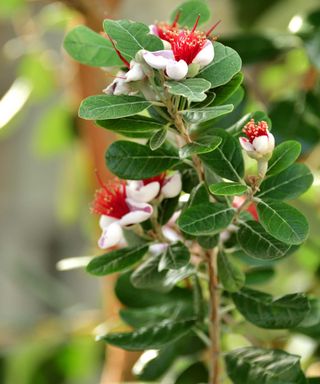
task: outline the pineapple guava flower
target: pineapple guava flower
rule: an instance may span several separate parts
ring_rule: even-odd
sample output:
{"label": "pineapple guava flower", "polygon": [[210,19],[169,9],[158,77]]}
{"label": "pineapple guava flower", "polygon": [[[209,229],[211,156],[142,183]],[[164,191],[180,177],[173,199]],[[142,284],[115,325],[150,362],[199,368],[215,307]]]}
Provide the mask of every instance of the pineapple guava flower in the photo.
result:
{"label": "pineapple guava flower", "polygon": [[192,30],[184,29],[162,29],[158,27],[158,35],[164,37],[170,44],[170,49],[168,49],[152,52],[148,51],[144,51],[143,54],[144,59],[148,65],[155,69],[160,69],[165,70],[166,75],[173,80],[181,80],[186,77],[189,69],[189,66],[193,64],[199,69],[211,63],[214,57],[214,50],[212,42],[208,38],[212,31],[218,24],[215,25],[206,33],[196,30],[200,18],[198,17]]}
{"label": "pineapple guava flower", "polygon": [[160,196],[164,198],[171,198],[176,197],[180,193],[182,188],[182,184],[181,177],[179,172],[169,175],[168,176],[166,172],[154,177],[138,181],[130,181],[127,187],[127,193],[128,197],[138,202],[148,202],[152,201],[156,197]]}
{"label": "pineapple guava flower", "polygon": [[95,199],[92,205],[92,211],[97,214],[101,215],[99,223],[102,230],[102,234],[98,242],[98,246],[102,249],[110,248],[120,243],[123,237],[122,228],[135,224],[137,224],[149,219],[152,214],[153,210],[152,206],[143,202],[138,202],[127,196],[127,188],[125,182],[117,180],[109,184],[105,184],[99,179],[101,187],[96,193]]}
{"label": "pineapple guava flower", "polygon": [[270,133],[268,129],[268,125],[265,121],[261,121],[256,124],[252,118],[244,127],[243,131],[247,137],[241,137],[239,138],[241,146],[247,152],[248,156],[257,160],[263,159],[268,160],[271,156],[274,149],[275,143],[274,136]]}

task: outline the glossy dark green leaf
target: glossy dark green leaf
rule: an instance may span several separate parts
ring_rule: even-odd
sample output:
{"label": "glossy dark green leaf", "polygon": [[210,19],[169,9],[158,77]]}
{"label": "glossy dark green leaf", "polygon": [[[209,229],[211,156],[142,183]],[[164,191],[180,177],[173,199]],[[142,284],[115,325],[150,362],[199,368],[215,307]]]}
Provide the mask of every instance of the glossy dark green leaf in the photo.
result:
{"label": "glossy dark green leaf", "polygon": [[293,164],[283,171],[273,176],[271,176],[264,180],[260,186],[260,191],[257,195],[261,198],[270,198],[282,200],[290,199],[294,199],[301,195],[309,189],[313,182],[313,176],[310,170],[306,165],[302,164]]}
{"label": "glossy dark green leaf", "polygon": [[64,48],[72,58],[83,64],[99,67],[121,65],[122,63],[118,57],[111,43],[108,39],[93,31],[88,27],[81,25],[71,30],[66,36],[64,42]]}
{"label": "glossy dark green leaf", "polygon": [[219,237],[218,235],[212,235],[210,236],[198,236],[197,239],[198,242],[201,247],[207,249],[211,249],[218,245]]}
{"label": "glossy dark green leaf", "polygon": [[275,238],[287,244],[300,244],[307,238],[309,230],[309,225],[304,215],[295,208],[283,202],[276,200],[266,199],[268,200],[261,200],[257,205],[257,210],[260,222],[266,231]]}
{"label": "glossy dark green leaf", "polygon": [[244,77],[242,73],[238,73],[226,84],[222,86],[215,89],[215,93],[216,95],[211,105],[213,106],[220,105],[228,101],[231,96],[237,91],[242,83]]}
{"label": "glossy dark green leaf", "polygon": [[190,259],[190,253],[188,248],[180,241],[179,242],[169,245],[164,252],[160,260],[159,267],[159,271],[167,269],[178,269],[187,265]]}
{"label": "glossy dark green leaf", "polygon": [[221,105],[210,107],[194,109],[189,109],[181,111],[180,112],[185,120],[189,123],[192,124],[199,124],[199,123],[214,119],[221,116],[229,113],[233,111],[234,108],[232,104],[229,104],[225,105]]}
{"label": "glossy dark green leaf", "polygon": [[164,171],[171,168],[180,161],[179,156],[168,152],[162,148],[154,151],[147,147],[147,146],[132,142],[126,141],[118,141],[111,144],[106,153],[106,162],[109,170],[119,177],[125,179],[138,180],[152,177],[158,175]]}
{"label": "glossy dark green leaf", "polygon": [[307,335],[318,340],[320,339],[320,299],[318,298],[309,298],[310,307],[310,311],[303,320],[294,331],[298,331],[299,332]]}
{"label": "glossy dark green leaf", "polygon": [[219,137],[214,137],[210,138],[210,143],[206,144],[202,144],[194,142],[186,145],[182,147],[179,151],[180,158],[184,159],[185,158],[189,157],[195,154],[199,154],[208,153],[214,150],[219,146],[222,141],[223,140]]}
{"label": "glossy dark green leaf", "polygon": [[257,259],[264,260],[273,260],[285,257],[291,246],[282,242],[272,236],[267,232],[265,230],[262,225],[255,221],[242,222],[242,223],[238,232],[237,233],[237,238],[240,245],[244,252],[250,256]]}
{"label": "glossy dark green leaf", "polygon": [[178,205],[179,201],[179,196],[177,196],[173,198],[164,199],[158,207],[158,216],[157,218],[159,223],[162,225],[166,224],[170,219],[174,213]]}
{"label": "glossy dark green leaf", "polygon": [[107,254],[97,257],[90,261],[86,269],[90,273],[97,276],[101,276],[111,274],[115,272],[118,272],[134,264],[142,258],[148,250],[148,245],[142,244],[142,245],[130,248],[124,248],[117,250],[109,252]]}
{"label": "glossy dark green leaf", "polygon": [[300,366],[300,356],[292,355],[280,350],[274,350],[251,347],[244,347],[227,353],[225,358],[226,362],[227,370],[228,375],[234,384],[306,384],[306,380]]}
{"label": "glossy dark green leaf", "polygon": [[192,364],[179,375],[174,384],[192,384],[207,383],[209,378],[209,374],[208,369],[204,363],[199,361],[199,362],[192,363]]}
{"label": "glossy dark green leaf", "polygon": [[240,183],[228,182],[218,182],[220,183],[213,184],[209,186],[209,189],[212,194],[217,195],[225,195],[229,196],[238,195],[243,195],[246,191],[247,193],[248,187],[245,185]]}
{"label": "glossy dark green leaf", "polygon": [[261,266],[263,267],[258,267],[252,268],[247,271],[245,275],[246,279],[245,280],[245,284],[248,285],[264,284],[268,282],[275,276],[275,272],[274,268],[270,266],[271,267],[265,266],[266,267]]}
{"label": "glossy dark green leaf", "polygon": [[171,16],[171,22],[173,22],[179,13],[179,24],[184,27],[185,26],[192,28],[196,21],[198,16],[200,16],[199,21],[200,25],[208,21],[210,17],[210,10],[206,1],[191,0],[183,3],[176,8],[173,12]]}
{"label": "glossy dark green leaf", "polygon": [[101,337],[101,339],[112,345],[119,347],[123,349],[132,351],[137,350],[158,349],[178,339],[188,333],[193,326],[195,321],[191,319],[176,321],[165,320],[157,324],[141,328],[133,332],[119,333],[111,333]]}
{"label": "glossy dark green leaf", "polygon": [[161,147],[164,143],[166,139],[167,135],[168,132],[166,128],[162,128],[154,132],[150,139],[149,144],[150,149],[154,151],[155,150]]}
{"label": "glossy dark green leaf", "polygon": [[210,235],[216,233],[221,230],[227,227],[231,222],[233,218],[235,211],[234,209],[219,203],[205,203],[201,204],[198,204],[184,210],[178,220],[178,225],[182,231],[195,236]]}
{"label": "glossy dark green leaf", "polygon": [[209,195],[206,186],[204,182],[201,182],[191,191],[189,199],[187,203],[187,207],[195,206],[200,204],[209,203]]}
{"label": "glossy dark green leaf", "polygon": [[206,99],[207,96],[205,92],[209,90],[211,86],[210,82],[204,79],[189,78],[181,81],[167,81],[164,85],[168,88],[168,92],[173,95],[182,96],[190,102],[200,102]]}
{"label": "glossy dark green leaf", "polygon": [[148,108],[152,104],[141,97],[133,96],[128,96],[124,95],[120,96],[108,95],[96,95],[94,96],[90,96],[82,101],[79,110],[79,117],[88,120],[99,120],[116,119],[134,115]]}
{"label": "glossy dark green leaf", "polygon": [[244,174],[244,163],[242,153],[238,139],[235,138],[225,131],[221,129],[215,129],[214,131],[215,136],[218,136],[222,138],[222,142],[217,149],[209,153],[200,155],[200,157],[204,164],[211,170],[221,177],[237,182],[241,181]]}
{"label": "glossy dark green leaf", "polygon": [[119,119],[97,120],[96,123],[100,126],[104,128],[127,137],[134,138],[148,138],[156,131],[163,128],[163,124],[152,118],[136,115],[138,116],[132,116],[126,117]]}
{"label": "glossy dark green leaf", "polygon": [[244,286],[245,280],[245,275],[240,268],[231,261],[228,256],[223,252],[219,252],[218,257],[217,266],[218,264],[218,275],[221,282],[225,290],[232,292],[236,292],[240,290]]}
{"label": "glossy dark green leaf", "polygon": [[214,46],[215,53],[214,60],[200,72],[198,76],[207,80],[211,82],[211,87],[214,88],[225,84],[229,82],[241,69],[242,62],[240,57],[236,51],[229,47],[227,47],[220,43],[216,42],[215,41]]}
{"label": "glossy dark green leaf", "polygon": [[104,20],[103,26],[105,31],[115,44],[117,48],[126,59],[130,61],[130,60],[134,59],[137,52],[143,49],[150,51],[155,51],[163,49],[163,43],[157,36],[150,34],[149,27],[145,24],[128,20],[113,20],[109,18]]}
{"label": "glossy dark green leaf", "polygon": [[268,163],[268,167],[267,176],[274,175],[286,169],[297,160],[301,151],[301,145],[299,142],[292,140],[288,140],[276,146],[274,150],[271,158]]}
{"label": "glossy dark green leaf", "polygon": [[281,329],[294,328],[303,320],[310,310],[310,306],[308,300],[304,294],[296,293],[283,296],[274,300],[272,296],[266,293],[246,288],[242,288],[242,290],[232,294],[232,298],[239,312],[249,321],[259,327],[270,329]]}

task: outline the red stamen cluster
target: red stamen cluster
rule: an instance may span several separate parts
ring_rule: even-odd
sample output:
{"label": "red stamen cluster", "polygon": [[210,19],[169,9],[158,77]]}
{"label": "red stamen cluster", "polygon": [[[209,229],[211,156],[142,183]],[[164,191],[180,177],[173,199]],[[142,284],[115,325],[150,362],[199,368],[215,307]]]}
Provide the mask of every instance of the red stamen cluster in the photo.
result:
{"label": "red stamen cluster", "polygon": [[149,178],[143,180],[143,184],[146,185],[147,185],[153,182],[158,182],[160,185],[161,188],[164,185],[165,181],[166,173],[164,172],[157,176]]}
{"label": "red stamen cluster", "polygon": [[120,219],[126,214],[130,212],[129,208],[125,200],[127,196],[126,193],[126,186],[124,181],[116,180],[107,185],[102,182],[99,177],[99,181],[101,188],[96,191],[95,198],[92,204],[92,212],[97,214],[110,216],[115,218]]}
{"label": "red stamen cluster", "polygon": [[178,29],[177,27],[164,22],[160,22],[155,25],[155,26],[157,33],[160,39],[170,42],[170,41],[173,37],[178,31]]}
{"label": "red stamen cluster", "polygon": [[254,119],[251,119],[245,126],[242,131],[245,133],[248,138],[250,143],[252,143],[254,139],[260,136],[266,135],[267,137],[268,133],[267,131],[268,129],[268,125],[265,121],[261,121],[256,124],[255,123]]}

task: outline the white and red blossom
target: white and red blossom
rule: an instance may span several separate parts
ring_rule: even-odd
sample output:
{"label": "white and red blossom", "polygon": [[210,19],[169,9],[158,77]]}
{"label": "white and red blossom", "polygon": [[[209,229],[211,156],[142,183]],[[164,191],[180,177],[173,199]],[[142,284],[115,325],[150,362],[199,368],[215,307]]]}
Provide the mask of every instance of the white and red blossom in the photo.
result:
{"label": "white and red blossom", "polygon": [[217,26],[217,24],[206,33],[196,30],[200,18],[198,17],[192,30],[184,29],[178,29],[176,25],[172,26],[160,24],[153,25],[150,30],[164,40],[170,43],[170,49],[161,50],[156,52],[144,51],[143,54],[144,59],[148,65],[155,69],[165,70],[166,75],[173,80],[181,80],[187,76],[189,68],[189,65],[193,64],[197,65],[201,68],[211,63],[214,57],[214,48],[212,43],[208,38],[213,29]]}
{"label": "white and red blossom", "polygon": [[253,118],[244,126],[243,132],[248,137],[241,137],[239,138],[241,146],[247,153],[250,157],[257,160],[262,159],[266,159],[268,160],[271,156],[275,146],[275,141],[274,136],[270,133],[268,129],[268,125],[265,121],[261,121],[256,124]]}
{"label": "white and red blossom", "polygon": [[115,180],[114,182],[105,185],[100,179],[101,189],[96,191],[95,199],[92,205],[92,211],[97,214],[101,215],[99,223],[102,230],[102,234],[98,242],[98,246],[102,249],[106,249],[114,246],[120,243],[123,238],[122,228],[132,225],[140,223],[150,218],[152,214],[153,210],[152,206],[143,202],[138,202],[130,198],[127,194],[127,187],[124,181]]}
{"label": "white and red blossom", "polygon": [[142,180],[136,181],[130,181],[128,184],[127,191],[128,197],[136,201],[141,202],[149,202],[158,197],[167,198],[171,198],[175,197],[180,194],[182,187],[181,174],[178,172],[172,174],[168,174],[165,172],[160,175]]}

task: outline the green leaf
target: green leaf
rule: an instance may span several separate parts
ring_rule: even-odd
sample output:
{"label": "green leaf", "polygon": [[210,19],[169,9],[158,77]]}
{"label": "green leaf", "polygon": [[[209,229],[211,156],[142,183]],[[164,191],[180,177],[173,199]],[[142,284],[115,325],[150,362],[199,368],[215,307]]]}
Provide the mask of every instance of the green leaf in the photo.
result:
{"label": "green leaf", "polygon": [[215,53],[214,60],[208,65],[199,73],[198,77],[203,78],[210,81],[212,88],[218,87],[227,83],[234,77],[234,75],[240,72],[242,63],[240,57],[236,51],[229,47],[224,46],[220,43],[216,42],[214,44],[214,49]]}
{"label": "green leaf", "polygon": [[117,48],[126,59],[130,61],[130,60],[134,59],[137,52],[143,49],[150,51],[155,51],[163,49],[163,43],[157,36],[150,34],[149,27],[142,23],[130,21],[131,20],[117,20],[105,19],[103,25],[105,31],[115,44]]}
{"label": "green leaf", "polygon": [[237,195],[241,195],[247,192],[248,188],[246,185],[240,183],[224,182],[218,182],[220,183],[213,184],[209,186],[209,189],[212,194],[219,195],[225,195],[230,196]]}
{"label": "green leaf", "polygon": [[313,176],[311,172],[307,166],[303,164],[294,164],[280,173],[269,177],[262,182],[260,187],[260,191],[257,196],[261,198],[272,198],[281,200],[290,199],[294,199],[301,195],[309,189],[313,182]]}
{"label": "green leaf", "polygon": [[164,143],[166,139],[168,131],[166,128],[162,128],[154,132],[150,139],[149,144],[150,149],[153,151],[161,147]]}
{"label": "green leaf", "polygon": [[275,275],[275,271],[273,267],[263,266],[259,267],[255,267],[248,270],[245,275],[246,279],[245,280],[245,284],[248,285],[264,284],[270,281]]}
{"label": "green leaf", "polygon": [[166,293],[151,290],[147,289],[139,289],[133,286],[131,282],[131,277],[132,273],[131,272],[127,273],[120,275],[116,283],[115,288],[115,292],[117,297],[121,303],[131,308],[143,308],[151,306],[166,304],[169,302],[175,302],[175,303],[188,301],[192,303],[192,293],[189,289],[177,287],[174,287],[170,292]]}
{"label": "green leaf", "polygon": [[174,286],[178,282],[188,277],[194,273],[194,268],[189,265],[178,269],[172,270],[160,270],[159,266],[162,255],[160,255],[149,257],[149,259],[140,265],[133,273],[131,277],[131,282],[136,288],[149,289],[161,292],[167,292],[171,290]]}
{"label": "green leaf", "polygon": [[209,378],[209,374],[208,369],[204,363],[199,361],[200,362],[197,362],[193,363],[178,376],[174,384],[192,384],[207,383]]}
{"label": "green leaf", "polygon": [[101,256],[97,257],[90,261],[86,269],[90,273],[97,276],[101,276],[111,274],[115,272],[118,272],[134,264],[142,258],[148,250],[148,246],[146,244],[131,248],[124,248],[117,250],[109,252]]}
{"label": "green leaf", "polygon": [[124,96],[104,95],[97,95],[95,96],[90,96],[82,101],[79,110],[79,117],[88,120],[99,120],[116,119],[129,116],[134,115],[148,108],[152,104],[141,97],[122,95]]}
{"label": "green leaf", "polygon": [[232,298],[239,312],[249,321],[259,327],[270,329],[281,329],[294,328],[303,320],[310,310],[310,306],[308,300],[305,295],[299,293],[286,295],[274,300],[271,295],[258,291],[247,288],[242,288],[242,290],[232,294]]}
{"label": "green leaf", "polygon": [[219,278],[222,283],[226,291],[232,292],[236,292],[240,290],[244,286],[245,280],[245,275],[236,265],[232,263],[224,252],[219,252],[218,257],[217,266],[218,264],[218,272]]}
{"label": "green leaf", "polygon": [[320,299],[318,298],[310,298],[309,301],[310,306],[310,310],[309,312],[303,320],[294,331],[298,331],[299,332],[307,335],[318,340],[320,339]]}
{"label": "green leaf", "polygon": [[131,351],[151,349],[158,349],[178,339],[188,333],[194,324],[194,320],[191,319],[187,320],[175,321],[165,320],[155,325],[153,325],[141,328],[133,332],[123,333],[110,333],[100,339],[112,345]]}
{"label": "green leaf", "polygon": [[221,137],[216,137],[212,136],[210,140],[210,144],[202,144],[194,142],[186,145],[182,147],[179,151],[179,155],[181,159],[184,159],[191,156],[195,154],[199,154],[208,153],[214,150],[219,146],[222,141]]}
{"label": "green leaf", "polygon": [[160,260],[159,267],[159,271],[167,269],[178,269],[187,265],[190,259],[190,253],[187,247],[180,241],[179,242],[172,244],[167,247]]}
{"label": "green leaf", "polygon": [[104,128],[127,137],[134,138],[149,138],[153,133],[155,131],[163,128],[163,124],[151,118],[137,115],[133,116],[126,117],[119,119],[97,120],[96,123],[100,126]]}
{"label": "green leaf", "polygon": [[309,225],[304,215],[295,208],[283,202],[269,199],[268,200],[260,200],[257,206],[257,210],[260,222],[266,231],[275,238],[287,244],[300,244],[307,238],[309,230]]}
{"label": "green leaf", "polygon": [[207,3],[198,0],[196,1],[188,1],[182,4],[175,9],[171,16],[171,22],[175,21],[174,20],[179,12],[179,24],[183,27],[193,27],[196,21],[198,16],[200,16],[199,25],[200,25],[208,21],[210,17],[210,10]]}
{"label": "green leaf", "polygon": [[219,203],[204,203],[200,204],[194,205],[184,210],[178,220],[178,225],[182,231],[195,236],[210,235],[216,233],[221,230],[227,227],[231,222],[233,218],[235,211],[234,209]]}
{"label": "green leaf", "polygon": [[212,249],[216,246],[217,246],[219,240],[219,236],[218,235],[215,235],[211,236],[198,236],[197,239],[199,245],[203,248],[208,249]]}
{"label": "green leaf", "polygon": [[301,145],[299,142],[292,140],[286,141],[276,146],[273,152],[271,159],[269,160],[268,167],[267,176],[274,175],[284,170],[296,161],[300,154],[301,150]]}
{"label": "green leaf", "polygon": [[212,84],[206,80],[202,79],[193,78],[189,78],[182,81],[167,81],[165,84],[166,87],[168,87],[168,92],[171,94],[185,97],[190,102],[199,102],[205,100],[207,96],[205,92],[209,90]]}
{"label": "green leaf", "polygon": [[106,163],[111,172],[112,172],[119,177],[124,179],[137,180],[148,178],[158,175],[164,171],[171,168],[179,162],[180,160],[178,156],[168,152],[161,148],[157,150],[153,151],[149,148],[147,146],[132,142],[126,141],[118,141],[111,144],[106,153]]}
{"label": "green leaf", "polygon": [[215,92],[216,96],[213,101],[211,105],[213,106],[220,105],[226,102],[230,97],[234,95],[237,90],[239,89],[244,77],[242,73],[238,73],[226,84],[222,86],[215,89]]}
{"label": "green leaf", "polygon": [[234,350],[226,354],[226,363],[228,375],[234,384],[306,384],[306,380],[300,366],[300,356],[292,355],[280,350],[274,350],[252,347],[247,347]]}
{"label": "green leaf", "polygon": [[265,231],[261,224],[255,221],[242,222],[239,230],[237,234],[238,241],[241,247],[245,253],[254,258],[261,260],[273,260],[285,257],[291,246],[278,240]]}
{"label": "green leaf", "polygon": [[195,109],[191,109],[180,111],[186,121],[191,124],[199,124],[199,123],[214,119],[218,117],[229,113],[233,111],[234,108],[232,104],[226,104],[228,105],[224,105],[204,108]]}
{"label": "green leaf", "polygon": [[111,43],[108,39],[93,31],[89,28],[81,25],[76,27],[67,34],[64,40],[64,48],[72,58],[83,64],[92,66],[103,67],[122,65],[121,61],[118,57]]}
{"label": "green leaf", "polygon": [[164,225],[168,222],[174,213],[176,209],[179,202],[179,195],[173,198],[163,199],[161,203],[158,207],[158,217],[157,217],[159,224]]}
{"label": "green leaf", "polygon": [[204,182],[202,182],[195,186],[191,191],[189,199],[187,203],[186,207],[189,207],[201,204],[208,203],[209,203],[209,195],[206,186]]}
{"label": "green leaf", "polygon": [[236,182],[241,181],[244,174],[244,163],[241,148],[238,140],[222,129],[214,129],[215,135],[221,137],[223,141],[222,142],[217,149],[209,153],[200,155],[200,157],[204,164],[211,170],[221,177],[231,180]]}

